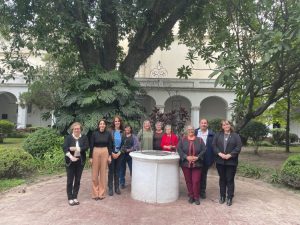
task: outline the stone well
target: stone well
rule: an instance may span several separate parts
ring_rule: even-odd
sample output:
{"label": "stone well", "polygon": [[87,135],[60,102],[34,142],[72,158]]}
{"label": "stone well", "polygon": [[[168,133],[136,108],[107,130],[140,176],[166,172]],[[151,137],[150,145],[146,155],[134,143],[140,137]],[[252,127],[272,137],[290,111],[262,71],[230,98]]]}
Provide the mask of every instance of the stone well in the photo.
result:
{"label": "stone well", "polygon": [[165,203],[172,202],[177,200],[179,196],[179,157],[178,153],[168,152],[162,151],[146,150],[141,151],[131,152],[130,155],[132,158],[132,174],[131,191],[131,195],[133,199],[150,203]]}

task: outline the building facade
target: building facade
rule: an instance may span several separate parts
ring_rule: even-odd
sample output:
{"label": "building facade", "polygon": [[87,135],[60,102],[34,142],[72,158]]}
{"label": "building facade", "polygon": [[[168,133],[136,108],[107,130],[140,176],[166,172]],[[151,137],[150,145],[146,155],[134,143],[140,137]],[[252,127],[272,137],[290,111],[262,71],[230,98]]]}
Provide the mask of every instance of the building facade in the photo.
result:
{"label": "building facade", "polygon": [[[159,108],[162,112],[166,112],[183,107],[190,113],[191,122],[195,127],[199,127],[199,118],[205,118],[209,119],[222,118],[231,119],[232,110],[231,106],[235,97],[234,92],[226,89],[220,86],[215,86],[215,80],[208,77],[212,72],[215,65],[209,65],[199,58],[192,66],[186,59],[186,55],[188,51],[187,47],[175,40],[170,47],[170,50],[163,50],[157,49],[154,53],[140,68],[135,77],[135,78],[141,85],[145,89],[146,93],[141,102],[145,108],[147,115],[151,113],[153,107]],[[20,104],[20,94],[29,90],[25,81],[20,74],[13,80],[0,84],[0,119],[7,119],[15,123],[18,128],[23,128],[29,125],[34,126],[52,126],[54,123],[54,118],[45,121],[41,119],[41,115],[45,111],[34,106],[25,106]],[[192,67],[192,76],[188,79],[180,79],[176,77],[177,69],[183,65]],[[292,123],[291,132],[298,134],[300,137],[300,127],[298,123]],[[42,64],[41,59],[32,59],[33,64]]]}

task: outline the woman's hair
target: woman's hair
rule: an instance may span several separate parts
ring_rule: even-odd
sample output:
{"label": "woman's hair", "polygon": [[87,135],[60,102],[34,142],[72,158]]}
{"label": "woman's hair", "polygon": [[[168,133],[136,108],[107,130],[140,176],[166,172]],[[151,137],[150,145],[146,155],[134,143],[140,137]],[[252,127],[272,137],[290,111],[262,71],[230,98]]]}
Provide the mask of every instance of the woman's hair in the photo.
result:
{"label": "woman's hair", "polygon": [[150,120],[144,120],[142,129],[144,130],[145,123],[149,122],[150,125],[149,130],[152,131]]}
{"label": "woman's hair", "polygon": [[123,130],[123,122],[122,118],[118,115],[116,115],[113,119],[111,127],[112,130],[115,130],[115,119],[119,119],[120,123],[120,130]]}
{"label": "woman's hair", "polygon": [[133,131],[132,126],[128,124],[124,126],[124,129],[129,127],[130,128],[130,132],[132,135]]}
{"label": "woman's hair", "polygon": [[188,125],[186,125],[185,130],[186,134],[187,133],[189,129],[193,129],[194,131],[194,126],[190,124]]}
{"label": "woman's hair", "polygon": [[155,123],[155,128],[158,124],[159,125],[163,126],[162,122],[158,121]]}
{"label": "woman's hair", "polygon": [[167,124],[164,129],[165,133],[166,131],[166,129],[171,129],[172,132],[172,128],[171,125]]}
{"label": "woman's hair", "polygon": [[223,125],[223,123],[228,123],[230,126],[230,132],[234,132],[234,128],[232,124],[229,120],[223,119],[222,121],[221,119],[220,127],[220,131],[223,132],[224,131],[222,127]]}
{"label": "woman's hair", "polygon": [[107,123],[105,119],[103,119],[105,118],[101,119],[98,121],[97,130],[99,129],[99,126],[102,121],[104,122],[107,127]]}
{"label": "woman's hair", "polygon": [[82,126],[81,123],[78,122],[74,122],[70,127],[70,128],[72,132],[75,126],[80,126],[80,129],[82,132],[83,128]]}

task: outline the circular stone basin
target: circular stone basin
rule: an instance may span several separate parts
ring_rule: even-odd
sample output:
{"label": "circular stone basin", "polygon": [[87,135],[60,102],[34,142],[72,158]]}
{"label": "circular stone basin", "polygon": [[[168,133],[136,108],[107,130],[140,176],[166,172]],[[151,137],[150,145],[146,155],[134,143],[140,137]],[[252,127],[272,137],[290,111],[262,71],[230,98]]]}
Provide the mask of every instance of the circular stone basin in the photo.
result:
{"label": "circular stone basin", "polygon": [[131,152],[130,155],[132,158],[132,174],[131,191],[131,195],[133,199],[150,203],[165,203],[172,202],[177,200],[179,196],[179,157],[178,153],[161,151],[148,150],[139,151]]}

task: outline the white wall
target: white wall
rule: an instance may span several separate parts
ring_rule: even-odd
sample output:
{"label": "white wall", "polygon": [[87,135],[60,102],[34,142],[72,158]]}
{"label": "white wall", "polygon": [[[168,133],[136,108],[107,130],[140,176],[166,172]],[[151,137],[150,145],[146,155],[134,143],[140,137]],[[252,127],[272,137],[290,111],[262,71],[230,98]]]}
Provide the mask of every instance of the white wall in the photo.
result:
{"label": "white wall", "polygon": [[294,133],[298,135],[299,139],[300,137],[300,123],[295,121],[291,121],[290,128],[290,133]]}
{"label": "white wall", "polygon": [[51,125],[51,118],[46,121],[41,119],[42,113],[47,112],[47,110],[40,110],[37,106],[33,105],[32,104],[32,108],[31,112],[28,112],[27,115],[27,124],[30,124],[35,127],[46,127]]}

